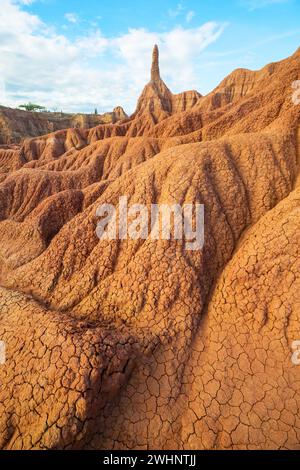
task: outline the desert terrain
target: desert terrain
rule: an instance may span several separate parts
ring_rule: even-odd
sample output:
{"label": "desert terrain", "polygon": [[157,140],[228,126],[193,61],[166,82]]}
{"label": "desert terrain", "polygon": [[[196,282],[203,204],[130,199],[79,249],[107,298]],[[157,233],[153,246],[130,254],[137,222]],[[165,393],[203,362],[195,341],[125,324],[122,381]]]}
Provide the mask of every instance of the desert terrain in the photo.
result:
{"label": "desert terrain", "polygon": [[[134,114],[95,125],[69,125],[49,133],[48,129],[30,138],[14,139],[12,131],[0,147],[0,340],[6,344],[6,361],[0,368],[0,448],[8,449],[300,449],[300,366],[292,361],[294,341],[300,341],[300,165],[300,103],[295,105],[293,83],[300,79],[300,48],[288,59],[267,65],[259,71],[236,69],[206,96],[191,90],[174,95],[161,78],[158,47],[154,47],[150,80],[142,92]],[[205,204],[205,242],[202,250],[186,251],[181,240],[99,240],[96,234],[97,206],[106,203],[116,205],[124,194],[132,204]]]}
{"label": "desert terrain", "polygon": [[26,138],[33,137],[37,137],[41,135],[68,128],[91,128],[103,123],[114,123],[127,117],[124,111],[121,107],[116,107],[111,113],[97,114],[69,114],[61,112],[31,112],[18,109],[11,109],[0,105],[0,145],[19,144]]}

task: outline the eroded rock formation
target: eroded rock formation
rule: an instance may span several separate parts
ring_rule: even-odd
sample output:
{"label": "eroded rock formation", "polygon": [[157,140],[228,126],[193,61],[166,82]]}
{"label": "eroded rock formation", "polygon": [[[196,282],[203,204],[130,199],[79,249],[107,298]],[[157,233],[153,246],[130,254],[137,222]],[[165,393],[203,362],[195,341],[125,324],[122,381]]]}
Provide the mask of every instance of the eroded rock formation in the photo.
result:
{"label": "eroded rock formation", "polygon": [[114,123],[128,117],[122,107],[116,107],[113,111],[101,115],[93,114],[75,114],[57,113],[35,112],[29,112],[0,106],[0,145],[6,145],[19,143],[26,138],[35,137],[52,132],[69,128],[91,128],[100,124],[109,123]]}
{"label": "eroded rock formation", "polygon": [[[6,344],[6,363],[0,367],[0,446],[6,449],[271,449],[300,449],[300,367],[292,362],[293,342],[300,339],[299,258],[299,216],[300,212],[299,175],[300,107],[292,102],[292,84],[300,75],[300,49],[289,58],[256,72],[235,71],[205,98],[196,92],[173,95],[160,78],[157,47],[154,49],[151,81],[144,89],[134,114],[120,123],[96,126],[92,129],[69,129],[25,141],[22,145],[3,148],[0,153],[0,338]],[[96,235],[96,209],[102,202],[117,205],[122,195],[127,195],[131,203],[150,204],[199,203],[205,204],[205,244],[201,251],[185,251],[181,240],[99,240]]]}

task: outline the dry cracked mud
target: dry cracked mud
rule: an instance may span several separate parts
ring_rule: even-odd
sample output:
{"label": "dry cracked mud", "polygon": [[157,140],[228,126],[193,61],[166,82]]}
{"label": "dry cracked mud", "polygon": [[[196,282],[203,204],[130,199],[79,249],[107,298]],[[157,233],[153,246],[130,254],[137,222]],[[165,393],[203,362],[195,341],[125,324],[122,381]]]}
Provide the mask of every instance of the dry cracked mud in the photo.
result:
{"label": "dry cracked mud", "polygon": [[[134,114],[114,124],[102,124],[91,129],[73,128],[26,140],[20,145],[0,146],[0,340],[6,344],[6,363],[0,366],[0,448],[9,449],[300,449],[300,368],[292,360],[294,341],[300,340],[300,188],[299,184],[300,142],[300,105],[292,102],[293,82],[300,78],[300,49],[290,58],[267,66],[256,72],[240,69],[232,73],[210,95],[202,96],[195,91],[173,95],[159,76],[158,48],[154,48],[150,82],[143,91]],[[205,242],[202,250],[186,251],[181,240],[98,240],[96,233],[96,208],[105,202],[117,206],[122,195],[127,195],[130,204],[205,204]]]}

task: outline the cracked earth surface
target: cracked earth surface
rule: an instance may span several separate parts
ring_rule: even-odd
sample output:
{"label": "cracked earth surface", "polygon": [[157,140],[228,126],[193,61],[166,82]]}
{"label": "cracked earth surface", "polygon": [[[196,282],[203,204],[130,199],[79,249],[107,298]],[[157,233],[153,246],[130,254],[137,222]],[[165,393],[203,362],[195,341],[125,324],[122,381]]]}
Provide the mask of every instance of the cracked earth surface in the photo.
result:
{"label": "cracked earth surface", "polygon": [[[156,51],[150,83],[144,89],[134,115],[115,124],[101,125],[91,130],[71,129],[28,140],[20,146],[0,148],[0,339],[6,343],[6,363],[0,366],[0,448],[9,449],[300,449],[300,367],[292,362],[292,342],[300,339],[299,230],[300,216],[299,155],[300,141],[300,106],[293,105],[291,85],[300,75],[300,50],[294,56],[256,72],[241,70],[233,72],[210,95],[203,97],[194,91],[173,96],[160,77]],[[186,251],[181,241],[130,240],[100,241],[96,235],[96,208],[103,203],[118,205],[119,197],[127,194],[130,204],[173,204],[200,203],[205,205],[205,242],[202,251]]]}

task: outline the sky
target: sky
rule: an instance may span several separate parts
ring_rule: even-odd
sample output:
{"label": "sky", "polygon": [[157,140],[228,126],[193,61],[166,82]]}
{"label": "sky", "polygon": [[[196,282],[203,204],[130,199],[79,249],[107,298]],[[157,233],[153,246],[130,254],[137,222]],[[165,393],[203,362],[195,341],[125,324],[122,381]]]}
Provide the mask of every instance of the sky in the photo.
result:
{"label": "sky", "polygon": [[224,77],[237,68],[259,69],[268,63],[280,60],[292,54],[300,45],[300,0],[163,0],[0,0],[0,105],[15,107],[30,101],[46,107],[47,109],[68,112],[94,112],[96,107],[100,114],[121,105],[129,115],[134,111],[137,100],[145,84],[149,81],[152,48],[155,43],[159,44],[161,77],[175,94],[193,88],[204,94],[210,93]]}

